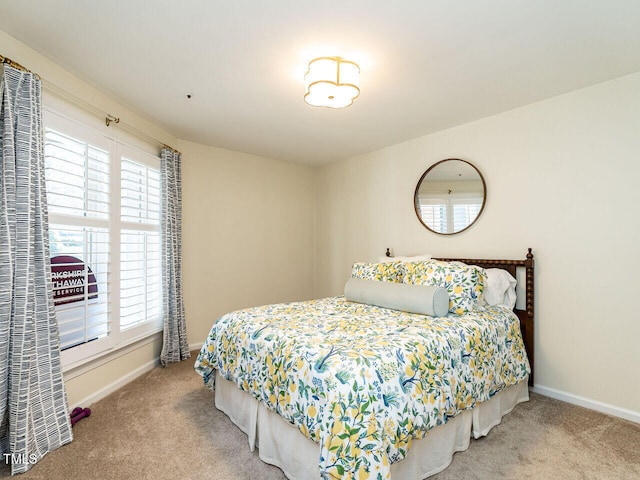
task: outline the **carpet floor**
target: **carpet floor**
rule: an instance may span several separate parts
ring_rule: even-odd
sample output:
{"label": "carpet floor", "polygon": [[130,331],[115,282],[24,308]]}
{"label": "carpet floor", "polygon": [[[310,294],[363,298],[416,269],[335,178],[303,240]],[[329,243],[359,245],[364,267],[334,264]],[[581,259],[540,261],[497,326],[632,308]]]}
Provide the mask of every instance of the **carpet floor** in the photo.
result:
{"label": "carpet floor", "polygon": [[[250,452],[246,436],[214,407],[213,394],[203,386],[201,378],[193,370],[193,359],[164,368],[156,368],[91,406],[92,414],[74,425],[74,441],[47,455],[28,472],[17,477],[21,480],[143,480],[197,480],[282,480],[286,477],[278,468],[264,464],[256,452]],[[519,405],[485,438],[472,440],[469,450],[455,454],[452,464],[444,471],[430,478],[434,480],[537,479],[605,479],[640,480],[640,425],[532,393],[530,401]],[[0,478],[9,476],[9,467],[0,462]]]}

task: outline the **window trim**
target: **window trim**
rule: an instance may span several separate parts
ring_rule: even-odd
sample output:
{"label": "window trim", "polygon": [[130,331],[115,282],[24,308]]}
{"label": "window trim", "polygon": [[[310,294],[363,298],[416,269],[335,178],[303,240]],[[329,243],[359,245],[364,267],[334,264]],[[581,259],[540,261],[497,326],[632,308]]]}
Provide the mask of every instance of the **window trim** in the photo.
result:
{"label": "window trim", "polygon": [[123,229],[132,229],[140,231],[157,231],[161,236],[161,226],[121,221],[120,176],[121,160],[123,156],[152,168],[160,169],[161,161],[157,148],[145,142],[141,144],[140,140],[132,142],[129,135],[114,135],[112,130],[105,132],[106,127],[97,128],[99,124],[88,120],[86,113],[65,104],[64,112],[44,104],[43,109],[43,128],[51,128],[91,144],[109,151],[111,156],[110,169],[110,186],[111,198],[109,219],[88,219],[60,214],[49,214],[49,224],[56,224],[82,226],[108,227],[111,248],[109,261],[111,265],[108,297],[109,307],[109,333],[106,337],[72,347],[61,352],[61,360],[63,372],[68,372],[106,356],[113,356],[118,350],[130,348],[134,344],[155,336],[163,330],[162,321],[162,299],[160,306],[160,313],[154,320],[120,331],[120,236]]}

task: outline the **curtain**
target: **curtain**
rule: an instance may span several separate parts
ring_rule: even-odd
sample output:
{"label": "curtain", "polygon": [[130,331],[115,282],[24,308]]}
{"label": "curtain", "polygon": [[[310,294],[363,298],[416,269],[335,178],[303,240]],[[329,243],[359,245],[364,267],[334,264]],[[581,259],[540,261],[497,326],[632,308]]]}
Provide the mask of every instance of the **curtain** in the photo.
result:
{"label": "curtain", "polygon": [[48,215],[45,189],[43,136],[41,110],[41,85],[37,75],[1,65],[0,156],[0,448],[2,459],[11,464],[12,474],[24,472],[48,452],[72,440],[72,435],[60,360],[59,337],[54,307],[49,254]]}
{"label": "curtain", "polygon": [[190,357],[186,331],[182,284],[181,246],[182,234],[182,212],[181,157],[180,153],[168,148],[163,148],[161,155],[162,213],[161,217],[162,239],[163,314],[164,331],[163,336],[163,344],[160,361],[164,367],[169,363],[180,361]]}

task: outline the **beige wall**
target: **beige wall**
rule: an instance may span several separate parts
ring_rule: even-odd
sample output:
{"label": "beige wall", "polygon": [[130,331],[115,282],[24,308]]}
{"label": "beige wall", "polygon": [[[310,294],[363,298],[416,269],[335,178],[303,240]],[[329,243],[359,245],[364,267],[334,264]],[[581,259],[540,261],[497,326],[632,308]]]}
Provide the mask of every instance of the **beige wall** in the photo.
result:
{"label": "beige wall", "polygon": [[[639,175],[640,73],[317,169],[231,152],[177,140],[161,129],[0,31],[0,52],[41,75],[45,81],[63,89],[183,152],[183,264],[189,343],[201,344],[214,320],[230,310],[260,304],[341,294],[352,261],[376,259],[389,246],[399,255],[430,252],[439,255],[502,257],[521,258],[530,245],[536,256],[536,382],[538,387],[640,413],[640,388],[635,370],[640,363],[640,324],[634,302],[639,262],[635,244],[640,235],[640,216],[633,210],[640,202],[637,180]],[[473,162],[485,176],[488,190],[486,209],[477,225],[459,235],[440,237],[427,231],[415,218],[412,195],[417,181],[426,168],[439,159],[456,156]],[[153,340],[108,361],[65,374],[71,406],[107,391],[156,363],[161,341]]]}
{"label": "beige wall", "polygon": [[[0,54],[10,58],[36,73],[43,79],[43,103],[46,108],[63,109],[59,96],[51,91],[64,90],[83,102],[119,117],[138,130],[169,145],[176,145],[176,139],[163,130],[61,68],[55,63],[39,54],[0,30]],[[74,369],[65,371],[64,375],[69,404],[72,408],[80,404],[86,406],[158,364],[161,342],[156,338],[130,346],[118,355],[111,354],[106,357]],[[96,128],[104,128],[104,119],[87,113],[83,120]],[[121,137],[128,135],[120,130]]]}
{"label": "beige wall", "polygon": [[[322,297],[341,293],[352,262],[373,260],[391,246],[397,255],[428,253],[441,256],[523,258],[527,247],[533,247],[536,258],[536,386],[632,412],[640,419],[640,384],[637,371],[640,361],[640,322],[637,311],[640,225],[640,191],[637,186],[640,175],[640,73],[544,101],[318,169],[317,292]],[[426,230],[415,216],[412,197],[417,180],[432,163],[452,156],[472,161],[484,175],[488,189],[486,209],[476,225],[459,235],[439,236]]]}
{"label": "beige wall", "polygon": [[[203,342],[214,320],[224,313],[239,308],[268,303],[308,299],[314,296],[315,228],[315,171],[311,168],[178,141],[164,130],[125,107],[0,30],[0,53],[40,75],[43,80],[45,107],[65,110],[65,101],[59,98],[58,90],[68,92],[85,104],[119,117],[137,130],[183,151],[183,204],[184,216],[183,235],[184,285],[189,341],[193,345]],[[65,372],[65,382],[70,406],[87,405],[116,389],[157,364],[162,342],[158,335],[93,362]],[[83,112],[83,120],[96,128],[104,128],[104,118]]]}
{"label": "beige wall", "polygon": [[181,141],[179,148],[183,154],[183,268],[185,305],[189,341],[191,345],[203,343],[214,321],[223,314],[237,309],[264,304],[309,299],[314,296],[315,170],[308,167]]}
{"label": "beige wall", "polygon": [[135,378],[159,365],[159,357],[162,346],[162,334],[158,333],[145,341],[126,347],[123,351],[117,352],[64,374],[65,384],[69,407],[73,408],[77,406],[87,407],[96,401],[124,386]]}
{"label": "beige wall", "polygon": [[[42,80],[44,97],[46,102],[47,96],[53,96],[51,92],[57,92],[61,91],[69,93],[89,106],[120,118],[125,123],[153,138],[172,146],[176,145],[176,139],[166,131],[148,120],[62,68],[57,64],[36,52],[6,33],[0,29],[0,54],[13,60],[40,76]],[[104,126],[104,118],[100,118],[100,123]]]}

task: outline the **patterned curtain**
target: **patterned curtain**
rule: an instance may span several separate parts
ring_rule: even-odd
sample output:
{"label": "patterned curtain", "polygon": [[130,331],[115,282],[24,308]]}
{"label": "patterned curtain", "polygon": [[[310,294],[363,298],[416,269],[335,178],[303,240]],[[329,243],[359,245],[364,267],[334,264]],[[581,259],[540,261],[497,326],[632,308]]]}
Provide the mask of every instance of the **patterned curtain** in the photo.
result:
{"label": "patterned curtain", "polygon": [[12,474],[25,472],[45,454],[73,440],[61,367],[58,330],[54,307],[49,255],[48,216],[45,188],[43,137],[41,110],[41,84],[36,75],[1,65],[0,150],[0,451],[4,460],[11,464]]}
{"label": "patterned curtain", "polygon": [[186,331],[182,286],[181,244],[182,234],[182,214],[181,157],[180,153],[168,148],[163,148],[161,155],[162,213],[161,219],[162,231],[163,320],[164,324],[163,346],[160,360],[162,365],[183,360],[190,357]]}

